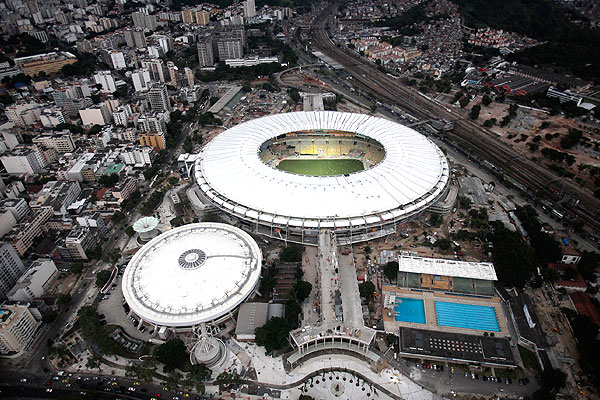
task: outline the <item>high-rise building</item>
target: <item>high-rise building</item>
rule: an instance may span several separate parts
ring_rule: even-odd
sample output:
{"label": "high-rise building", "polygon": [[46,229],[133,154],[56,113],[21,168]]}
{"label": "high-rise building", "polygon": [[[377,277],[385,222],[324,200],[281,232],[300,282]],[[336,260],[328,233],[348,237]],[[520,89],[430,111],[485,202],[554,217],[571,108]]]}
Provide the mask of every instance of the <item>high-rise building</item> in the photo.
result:
{"label": "high-rise building", "polygon": [[195,15],[196,24],[201,25],[207,25],[210,21],[210,13],[206,11],[197,11],[196,10]]}
{"label": "high-rise building", "polygon": [[199,66],[203,67],[206,66],[214,66],[214,59],[212,39],[210,36],[208,36],[200,39],[197,45],[199,62]]}
{"label": "high-rise building", "polygon": [[4,242],[0,242],[0,298],[6,299],[8,293],[16,283],[19,278],[23,275],[26,269],[22,261],[12,245]]}
{"label": "high-rise building", "polygon": [[162,83],[166,82],[165,75],[165,68],[164,63],[162,59],[154,59],[150,60],[146,60],[142,61],[142,68],[147,68],[153,81]]}
{"label": "high-rise building", "polygon": [[160,134],[165,135],[167,132],[166,121],[167,117],[165,113],[147,113],[140,116],[137,121],[137,127],[139,131],[145,133]]}
{"label": "high-rise building", "polygon": [[113,120],[116,125],[125,126],[127,126],[130,118],[132,114],[130,104],[125,104],[127,105],[122,105],[117,108],[113,113]]}
{"label": "high-rise building", "polygon": [[65,240],[65,246],[69,252],[72,260],[88,260],[87,252],[96,246],[99,241],[96,232],[87,227],[78,226],[73,228],[67,236]]}
{"label": "high-rise building", "polygon": [[139,135],[138,139],[141,146],[146,146],[161,150],[166,149],[166,143],[164,135],[160,133],[144,133]]}
{"label": "high-rise building", "polygon": [[192,69],[186,67],[185,66],[184,71],[187,81],[189,87],[194,86],[195,82],[195,78]]}
{"label": "high-rise building", "polygon": [[146,48],[147,46],[146,38],[143,30],[139,29],[131,30],[133,29],[127,29],[124,33],[125,40],[128,47],[137,48],[141,49],[142,48]]}
{"label": "high-rise building", "polygon": [[117,89],[115,81],[110,72],[111,71],[100,71],[94,75],[94,79],[97,84],[102,84],[102,93],[114,93]]}
{"label": "high-rise building", "polygon": [[149,103],[152,110],[155,111],[162,112],[169,111],[171,107],[167,89],[165,85],[161,84],[155,83],[150,88],[147,95],[147,99]]}
{"label": "high-rise building", "polygon": [[131,14],[133,22],[135,28],[143,29],[153,31],[157,28],[157,21],[155,15],[149,15],[143,12],[135,12]]}
{"label": "high-rise building", "polygon": [[154,36],[158,44],[162,49],[164,53],[166,53],[173,49],[173,40],[168,36],[160,35],[156,35]]}
{"label": "high-rise building", "polygon": [[2,304],[0,307],[0,354],[4,354],[17,353],[25,349],[34,338],[37,330],[41,322],[36,320],[27,305],[14,304]]}
{"label": "high-rise building", "polygon": [[31,174],[31,175],[43,172],[44,162],[40,154],[37,150],[27,149],[15,149],[10,153],[6,153],[0,157],[0,159],[5,168],[7,173],[20,175],[23,174]]}
{"label": "high-rise building", "polygon": [[176,87],[178,83],[178,69],[172,61],[168,61],[167,64],[167,69],[169,74],[169,78],[170,78],[169,84]]}
{"label": "high-rise building", "polygon": [[223,61],[227,59],[242,58],[244,53],[245,37],[245,33],[243,28],[234,28],[230,30],[218,32],[216,41],[219,60]]}
{"label": "high-rise building", "polygon": [[132,72],[131,77],[133,82],[134,88],[136,92],[144,91],[148,90],[149,86],[152,81],[149,70],[148,68],[142,68],[136,70]]}
{"label": "high-rise building", "polygon": [[245,0],[244,3],[244,14],[245,18],[252,18],[256,16],[255,0]]}
{"label": "high-rise building", "polygon": [[187,9],[189,10],[182,10],[181,13],[182,19],[182,23],[187,24],[192,24],[196,21],[195,20],[194,10]]}
{"label": "high-rise building", "polygon": [[118,51],[114,51],[110,53],[111,60],[113,67],[113,69],[123,69],[127,67],[125,60],[125,58],[123,52]]}

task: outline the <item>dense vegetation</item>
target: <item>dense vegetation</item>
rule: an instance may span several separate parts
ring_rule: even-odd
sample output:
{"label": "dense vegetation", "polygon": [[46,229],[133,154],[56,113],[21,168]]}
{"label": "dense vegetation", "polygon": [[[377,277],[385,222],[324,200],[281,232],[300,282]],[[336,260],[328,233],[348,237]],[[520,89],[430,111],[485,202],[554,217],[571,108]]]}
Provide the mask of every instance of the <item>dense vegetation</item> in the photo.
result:
{"label": "dense vegetation", "polygon": [[232,68],[223,63],[218,63],[214,71],[204,71],[197,73],[197,78],[204,82],[209,82],[221,80],[228,81],[234,80],[255,79],[267,76],[285,69],[278,63],[261,64],[254,66]]}
{"label": "dense vegetation", "polygon": [[304,250],[302,246],[295,244],[293,244],[286,247],[281,251],[280,258],[281,262],[302,262],[302,255]]}
{"label": "dense vegetation", "polygon": [[103,325],[102,325],[99,316],[94,308],[90,306],[83,306],[78,312],[78,321],[82,334],[85,339],[94,343],[97,345],[99,350],[106,355],[116,354],[119,345],[113,340],[103,333]]}
{"label": "dense vegetation", "polygon": [[592,322],[589,317],[579,314],[569,309],[563,309],[571,324],[575,338],[577,342],[577,347],[580,356],[579,360],[579,364],[584,374],[588,375],[596,386],[600,385],[600,340],[598,339],[599,327]]}
{"label": "dense vegetation", "polygon": [[551,66],[555,71],[563,73],[571,73],[585,79],[600,79],[600,33],[584,26],[570,21],[585,21],[585,18],[561,6],[557,3],[543,0],[454,0],[459,6],[459,10],[464,19],[467,26],[478,28],[489,26],[493,28],[515,32],[546,43],[511,55],[511,59],[525,64],[534,65],[538,64]]}
{"label": "dense vegetation", "polygon": [[540,266],[545,267],[549,263],[558,261],[560,259],[562,252],[559,244],[555,238],[549,234],[541,231],[542,225],[537,218],[537,212],[531,205],[525,205],[527,206],[517,208],[515,213],[520,220],[524,228],[528,233],[529,241],[537,256]]}
{"label": "dense vegetation", "polygon": [[181,339],[174,339],[168,341],[157,348],[155,354],[158,361],[164,364],[163,371],[168,372],[176,368],[182,368],[188,360],[186,347]]}
{"label": "dense vegetation", "polygon": [[392,29],[398,31],[402,34],[412,36],[421,33],[422,29],[411,26],[420,22],[426,23],[430,23],[434,21],[448,17],[447,15],[443,14],[431,16],[426,16],[425,7],[428,2],[426,2],[415,6],[403,13],[397,16],[376,22],[375,26],[388,26]]}
{"label": "dense vegetation", "polygon": [[537,266],[535,261],[536,257],[534,250],[526,243],[522,239],[520,233],[511,231],[498,222],[492,224],[494,228],[493,233],[489,236],[493,244],[492,252],[493,260],[500,283],[507,287],[514,287],[523,288],[533,274]]}

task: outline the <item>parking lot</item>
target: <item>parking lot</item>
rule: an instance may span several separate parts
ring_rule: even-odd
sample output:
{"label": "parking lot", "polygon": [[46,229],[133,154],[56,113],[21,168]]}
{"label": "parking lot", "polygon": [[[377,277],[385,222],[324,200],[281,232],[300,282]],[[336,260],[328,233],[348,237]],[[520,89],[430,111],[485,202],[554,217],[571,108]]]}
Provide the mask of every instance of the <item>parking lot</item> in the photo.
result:
{"label": "parking lot", "polygon": [[144,327],[144,333],[135,327],[133,322],[127,314],[128,307],[123,305],[123,298],[121,286],[122,277],[121,273],[125,269],[121,269],[121,271],[115,280],[111,288],[108,292],[102,299],[98,305],[98,314],[104,314],[107,324],[112,325],[119,325],[130,337],[146,341],[150,339],[150,332]]}

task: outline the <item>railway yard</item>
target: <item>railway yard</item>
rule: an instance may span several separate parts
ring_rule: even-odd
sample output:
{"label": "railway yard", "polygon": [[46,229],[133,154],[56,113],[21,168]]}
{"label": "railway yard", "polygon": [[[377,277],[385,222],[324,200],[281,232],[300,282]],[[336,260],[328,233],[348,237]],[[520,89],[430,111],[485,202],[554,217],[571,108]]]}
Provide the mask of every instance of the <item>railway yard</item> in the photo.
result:
{"label": "railway yard", "polygon": [[327,33],[327,24],[329,17],[337,7],[339,3],[331,3],[313,22],[310,28],[311,43],[314,48],[326,54],[344,67],[345,71],[352,77],[353,82],[360,90],[377,98],[382,103],[396,105],[421,120],[439,119],[453,123],[453,129],[444,132],[443,139],[461,149],[471,158],[475,159],[497,174],[510,179],[511,183],[533,198],[543,198],[554,203],[558,203],[565,210],[564,214],[568,219],[582,221],[590,228],[596,231],[600,229],[598,214],[600,207],[600,201],[590,192],[569,179],[561,178],[546,168],[523,155],[512,147],[496,138],[492,132],[484,132],[483,128],[459,114],[406,86],[370,65],[367,61],[334,44]]}

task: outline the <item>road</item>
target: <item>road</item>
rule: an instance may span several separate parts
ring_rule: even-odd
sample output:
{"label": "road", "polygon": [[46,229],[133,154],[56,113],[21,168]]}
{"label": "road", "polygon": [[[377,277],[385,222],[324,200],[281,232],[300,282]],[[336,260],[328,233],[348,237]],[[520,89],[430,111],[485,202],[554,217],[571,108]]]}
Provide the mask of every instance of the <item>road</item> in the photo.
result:
{"label": "road", "polygon": [[[75,394],[84,397],[83,392],[100,392],[113,395],[118,394],[120,398],[141,399],[148,400],[152,398],[172,399],[176,398],[185,399],[196,399],[207,398],[189,391],[175,390],[166,390],[163,386],[125,378],[115,377],[108,377],[89,374],[66,374],[62,376],[51,374],[41,374],[23,373],[21,370],[5,370],[0,379],[0,397],[5,398],[13,397],[18,398],[31,398],[35,399],[46,398],[57,398],[69,394]],[[27,378],[27,382],[20,381]]]}

